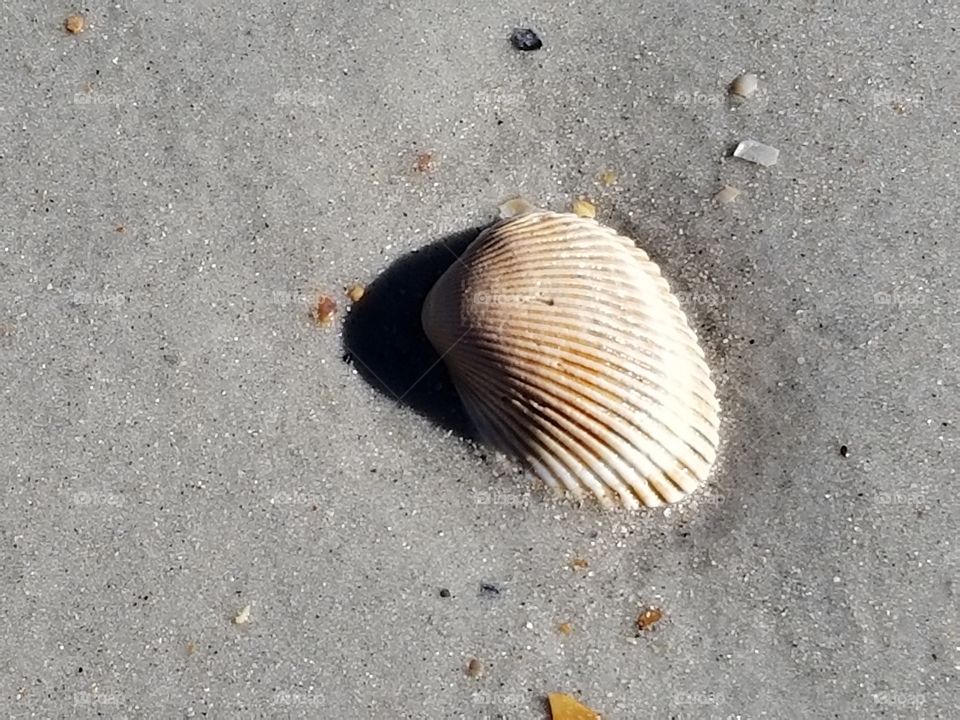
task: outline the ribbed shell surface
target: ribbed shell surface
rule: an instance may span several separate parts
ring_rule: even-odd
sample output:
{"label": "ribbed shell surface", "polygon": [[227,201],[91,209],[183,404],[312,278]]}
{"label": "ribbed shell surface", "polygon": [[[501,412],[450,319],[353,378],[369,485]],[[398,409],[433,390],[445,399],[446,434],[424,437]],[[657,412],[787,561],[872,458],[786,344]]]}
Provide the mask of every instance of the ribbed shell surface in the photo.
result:
{"label": "ribbed shell surface", "polygon": [[579,498],[592,494],[605,505],[655,506],[680,500],[705,480],[717,453],[719,404],[703,353],[676,299],[658,268],[634,242],[593,220],[537,210],[503,220],[484,231],[436,284],[425,301],[422,317],[425,332],[447,365],[470,417],[486,440],[519,459],[546,484]]}

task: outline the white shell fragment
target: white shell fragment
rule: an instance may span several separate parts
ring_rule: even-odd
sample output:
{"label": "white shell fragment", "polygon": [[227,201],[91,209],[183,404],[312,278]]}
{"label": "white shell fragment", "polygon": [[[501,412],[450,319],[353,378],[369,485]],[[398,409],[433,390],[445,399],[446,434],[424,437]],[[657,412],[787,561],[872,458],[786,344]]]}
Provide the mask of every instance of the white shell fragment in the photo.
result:
{"label": "white shell fragment", "polygon": [[754,140],[749,139],[740,142],[734,152],[734,156],[741,159],[767,167],[775,165],[777,163],[779,155],[779,150]]}
{"label": "white shell fragment", "polygon": [[730,93],[745,98],[750,98],[758,90],[758,77],[752,73],[744,73],[736,78],[730,86]]}
{"label": "white shell fragment", "polygon": [[739,189],[733,186],[725,185],[714,197],[713,199],[716,204],[721,205],[727,204],[734,201],[742,193]]}
{"label": "white shell fragment", "polygon": [[483,232],[435,285],[425,301],[422,316],[425,332],[447,365],[468,412],[484,439],[520,460],[546,485],[580,498],[593,494],[604,506],[656,506],[680,500],[704,482],[716,457],[719,406],[704,356],[682,310],[658,268],[634,242],[591,219],[535,209],[498,222]]}

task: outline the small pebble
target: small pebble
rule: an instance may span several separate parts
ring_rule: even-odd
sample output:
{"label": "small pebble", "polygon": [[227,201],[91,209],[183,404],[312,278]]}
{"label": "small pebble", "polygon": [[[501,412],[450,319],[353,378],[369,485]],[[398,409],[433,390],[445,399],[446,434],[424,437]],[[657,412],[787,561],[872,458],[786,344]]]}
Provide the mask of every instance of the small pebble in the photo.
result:
{"label": "small pebble", "polygon": [[713,199],[716,204],[721,205],[727,204],[734,201],[741,193],[739,189],[729,185],[725,185],[714,197]]}
{"label": "small pebble", "polygon": [[444,588],[440,589],[439,594],[441,598],[448,598],[452,595],[451,594],[448,588]]}
{"label": "small pebble", "polygon": [[233,622],[238,625],[246,624],[250,621],[251,605],[246,605],[243,609],[238,612],[234,618]]}
{"label": "small pebble", "polygon": [[500,594],[500,589],[495,585],[487,583],[481,583],[480,588],[480,592],[481,596],[496,596]]}
{"label": "small pebble", "polygon": [[418,154],[415,169],[417,172],[424,173],[428,172],[432,169],[433,163],[433,157],[432,153],[426,152]]}
{"label": "small pebble", "polygon": [[640,631],[644,631],[650,628],[661,620],[663,615],[662,611],[658,608],[651,607],[641,613],[637,620],[637,626]]}
{"label": "small pebble", "polygon": [[773,166],[777,163],[779,155],[779,150],[771,146],[761,143],[757,141],[748,139],[740,142],[734,152],[734,156],[743,160],[761,165],[765,167]]}
{"label": "small pebble", "polygon": [[85,17],[79,14],[75,14],[66,18],[64,25],[67,31],[72,34],[80,34],[85,28]]}
{"label": "small pebble", "polygon": [[357,302],[364,296],[365,292],[364,286],[356,283],[347,288],[346,296],[353,302]]}
{"label": "small pebble", "polygon": [[513,31],[510,39],[512,44],[517,50],[524,51],[534,51],[542,48],[542,42],[534,30],[527,28],[518,28]]}
{"label": "small pebble", "polygon": [[572,625],[567,622],[559,624],[558,628],[559,632],[564,635],[568,635],[572,633],[573,629]]}
{"label": "small pebble", "polygon": [[730,93],[745,98],[751,97],[758,90],[758,79],[756,75],[752,73],[744,73],[734,80],[730,87]]}
{"label": "small pebble", "polygon": [[479,678],[483,672],[483,664],[476,658],[471,658],[467,666],[466,674],[472,678]]}
{"label": "small pebble", "polygon": [[839,449],[840,455],[845,458],[849,457],[849,450],[847,445],[841,445]]}
{"label": "small pebble", "polygon": [[601,172],[598,178],[601,184],[608,187],[613,185],[617,181],[617,176],[615,172],[609,169]]}
{"label": "small pebble", "polygon": [[329,326],[332,322],[337,309],[336,303],[333,299],[326,295],[320,295],[312,310],[312,315],[316,323],[322,326]]}

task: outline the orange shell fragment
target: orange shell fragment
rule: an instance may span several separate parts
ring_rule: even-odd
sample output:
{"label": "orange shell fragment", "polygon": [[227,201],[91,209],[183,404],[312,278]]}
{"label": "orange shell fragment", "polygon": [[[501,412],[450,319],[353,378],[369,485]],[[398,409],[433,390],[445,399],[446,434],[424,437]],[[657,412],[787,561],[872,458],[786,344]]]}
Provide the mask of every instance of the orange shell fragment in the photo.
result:
{"label": "orange shell fragment", "polygon": [[552,720],[600,720],[600,715],[580,703],[575,699],[569,695],[561,693],[550,693],[548,696]]}

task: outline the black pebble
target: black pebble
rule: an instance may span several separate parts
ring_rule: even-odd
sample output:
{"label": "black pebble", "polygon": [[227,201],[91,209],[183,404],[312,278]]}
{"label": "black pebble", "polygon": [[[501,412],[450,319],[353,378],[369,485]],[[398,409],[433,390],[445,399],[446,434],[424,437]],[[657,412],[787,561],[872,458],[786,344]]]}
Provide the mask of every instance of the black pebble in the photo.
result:
{"label": "black pebble", "polygon": [[534,30],[526,28],[516,28],[513,32],[510,39],[512,44],[517,50],[524,51],[534,51],[542,48],[542,42]]}
{"label": "black pebble", "polygon": [[495,596],[500,594],[500,589],[495,585],[487,583],[481,583],[480,588],[480,592],[481,596]]}
{"label": "black pebble", "polygon": [[448,588],[442,588],[439,592],[440,597],[445,598],[449,598],[451,594]]}
{"label": "black pebble", "polygon": [[841,445],[839,451],[841,456],[845,458],[849,456],[849,450],[847,446],[845,445]]}

